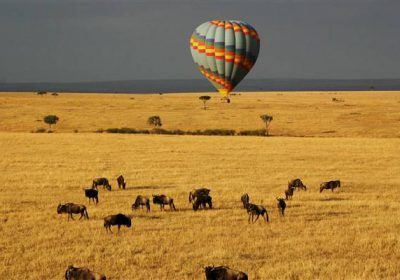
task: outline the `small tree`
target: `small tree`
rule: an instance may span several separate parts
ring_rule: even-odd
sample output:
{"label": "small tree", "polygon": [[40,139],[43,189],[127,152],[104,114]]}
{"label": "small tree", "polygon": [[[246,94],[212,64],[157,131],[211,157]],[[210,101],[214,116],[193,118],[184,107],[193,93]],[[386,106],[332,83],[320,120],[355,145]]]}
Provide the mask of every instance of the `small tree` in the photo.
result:
{"label": "small tree", "polygon": [[201,96],[200,95],[199,100],[203,101],[203,105],[204,105],[203,109],[206,110],[206,102],[210,100],[212,98],[209,96]]}
{"label": "small tree", "polygon": [[55,115],[49,115],[44,117],[44,122],[47,124],[49,124],[49,128],[51,131],[51,125],[55,124],[59,121],[59,117],[58,117]]}
{"label": "small tree", "polygon": [[150,125],[154,126],[154,128],[161,127],[162,125],[161,118],[158,116],[152,116],[148,118],[147,123]]}
{"label": "small tree", "polygon": [[260,116],[260,117],[265,124],[266,126],[266,134],[268,137],[269,133],[269,126],[273,119],[273,117],[269,115],[265,114],[263,115]]}

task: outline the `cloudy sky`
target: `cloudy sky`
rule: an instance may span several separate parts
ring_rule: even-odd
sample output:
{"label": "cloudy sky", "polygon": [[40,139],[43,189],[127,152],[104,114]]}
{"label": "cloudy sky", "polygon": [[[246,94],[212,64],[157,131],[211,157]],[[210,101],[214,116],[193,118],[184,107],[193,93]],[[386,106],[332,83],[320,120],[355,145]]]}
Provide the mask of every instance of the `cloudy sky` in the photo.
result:
{"label": "cloudy sky", "polygon": [[256,28],[261,38],[261,49],[259,58],[249,77],[254,78],[400,78],[400,0],[198,0],[47,0],[0,0],[0,82],[63,82],[153,79],[200,78],[193,64],[188,45],[188,40],[192,32],[200,23],[214,19],[238,19],[246,21]]}

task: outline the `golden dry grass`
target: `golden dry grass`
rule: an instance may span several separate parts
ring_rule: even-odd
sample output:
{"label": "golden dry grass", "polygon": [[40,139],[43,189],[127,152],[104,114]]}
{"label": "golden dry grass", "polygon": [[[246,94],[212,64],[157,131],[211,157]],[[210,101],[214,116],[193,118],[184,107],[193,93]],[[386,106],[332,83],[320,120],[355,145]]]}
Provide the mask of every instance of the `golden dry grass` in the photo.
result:
{"label": "golden dry grass", "polygon": [[[0,131],[30,132],[40,127],[48,127],[42,122],[44,115],[55,114],[61,118],[56,127],[56,132],[71,132],[75,130],[86,132],[116,127],[127,127],[139,129],[150,128],[146,123],[148,116],[158,115],[162,118],[165,129],[179,129],[186,130],[219,128],[241,130],[264,128],[259,116],[266,113],[274,117],[271,127],[272,134],[285,136],[362,137],[400,137],[400,92],[272,92],[270,93],[244,93],[239,96],[233,96],[231,104],[221,103],[217,94],[209,94],[213,97],[209,103],[209,110],[202,110],[202,103],[198,98],[201,94],[145,94],[137,95],[115,94],[61,94],[57,96],[38,96],[33,93],[20,94],[4,93],[0,94]],[[345,102],[332,102],[332,98],[341,99]]]}
{"label": "golden dry grass", "polygon": [[[34,134],[8,131],[30,131],[36,124],[27,121],[41,110],[62,115],[56,131],[92,130],[92,126],[123,126],[138,127],[152,111],[145,107],[130,111],[126,107],[110,109],[109,115],[96,114],[97,105],[129,103],[129,96],[87,95],[62,95],[56,98],[27,95],[1,95],[0,144],[0,218],[0,279],[61,279],[68,264],[88,267],[115,279],[204,279],[202,268],[207,265],[225,265],[248,272],[250,279],[398,279],[400,275],[400,143],[396,121],[399,95],[382,93],[376,97],[369,93],[339,94],[346,102],[355,102],[362,116],[378,116],[382,122],[370,130],[367,121],[359,121],[360,126],[345,127],[344,123],[354,123],[344,118],[344,104],[332,104],[328,94],[285,93],[261,95],[238,96],[233,105],[238,107],[238,118],[243,114],[243,123],[230,121],[228,128],[249,129],[242,123],[259,127],[258,114],[274,108],[274,134],[287,133],[289,124],[283,129],[279,120],[292,118],[290,111],[296,110],[293,127],[299,119],[303,120],[296,134],[317,136],[330,123],[339,136],[351,135],[355,137],[322,138],[260,137],[230,137],[127,135],[79,133]],[[201,105],[193,95],[143,96],[134,98],[148,105],[159,103],[159,98],[171,100],[171,107],[163,109],[162,117],[167,116],[177,128],[190,128],[188,121],[178,126],[180,116],[190,116],[194,108],[198,109],[193,122],[200,128],[221,127],[225,124],[219,120],[208,124],[209,114],[235,114],[226,104],[212,103],[209,112],[200,110]],[[121,235],[105,233],[102,217],[120,212],[132,214],[130,207],[137,194],[150,195],[154,193],[164,193],[175,198],[178,212],[162,212],[154,205],[150,214],[140,211],[133,212],[133,228],[122,230]],[[240,196],[247,191],[254,202],[265,204],[270,213],[271,223],[247,224],[247,215],[240,203]],[[211,187],[215,210],[192,212],[187,200],[188,191],[197,186]],[[286,218],[279,217],[274,197],[282,196],[288,180],[301,177],[310,189],[306,192],[296,192],[292,201],[288,202]],[[93,177],[106,176],[112,180],[113,192],[100,190],[100,203],[96,206],[88,204],[82,189],[89,186]],[[67,216],[56,215],[56,206],[62,202],[82,203],[88,206],[90,221],[67,221]],[[319,182],[332,179],[342,179],[342,188],[336,193],[318,191]],[[309,106],[288,110],[281,98],[294,106],[294,100],[303,100],[325,110],[319,119]],[[125,191],[115,190],[117,175],[123,173],[129,185]],[[257,98],[265,98],[265,110],[258,103]],[[66,118],[67,110],[72,110],[74,117]],[[267,100],[275,100],[276,104],[269,107]],[[84,104],[80,109],[75,98]],[[126,124],[118,124],[118,120],[126,120]],[[312,96],[309,102],[303,95]],[[257,115],[252,123],[251,116]],[[188,106],[178,105],[187,102]],[[334,115],[331,121],[329,112]]]}

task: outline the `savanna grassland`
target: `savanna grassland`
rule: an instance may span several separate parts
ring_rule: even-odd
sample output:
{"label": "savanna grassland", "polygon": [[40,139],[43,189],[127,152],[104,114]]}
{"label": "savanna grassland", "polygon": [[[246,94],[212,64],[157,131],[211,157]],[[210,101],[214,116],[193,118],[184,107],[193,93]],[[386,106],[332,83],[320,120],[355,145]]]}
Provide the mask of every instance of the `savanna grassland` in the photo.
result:
{"label": "savanna grassland", "polygon": [[[250,279],[400,279],[400,92],[283,93],[251,93],[234,96],[231,104],[221,103],[214,94],[207,110],[203,110],[197,94],[149,95],[120,95],[62,94],[58,97],[5,93],[0,96],[0,279],[61,279],[68,264],[83,266],[104,273],[112,279],[204,279],[203,267],[207,265],[225,265],[247,272]],[[145,121],[151,115],[160,115],[167,129],[258,129],[264,126],[258,116],[264,113],[272,114],[271,134],[275,137],[126,135],[93,133],[96,129],[116,127],[149,128]],[[138,194],[149,195],[162,193],[173,196],[178,212],[162,211],[152,205],[151,213],[139,210],[132,212],[131,205]],[[199,185],[211,188],[215,209],[193,212],[188,201],[188,192]],[[240,202],[240,197],[246,191],[254,203],[266,205],[270,215],[270,224],[260,220],[253,224],[247,223],[247,215]],[[288,200],[285,218],[279,216],[275,198],[282,195],[288,180],[299,177],[308,187],[308,191],[296,191],[292,200]],[[103,217],[120,212],[133,215],[132,228],[123,228],[120,233],[107,234],[103,227]],[[56,213],[57,204],[65,202],[81,203],[88,206],[89,220],[67,221],[67,217]],[[109,192],[100,188],[99,205],[89,204],[82,189],[90,186],[92,178],[106,176],[111,180],[113,190]],[[30,132],[46,125],[40,121],[46,114],[55,114],[61,117],[52,134]],[[319,193],[319,183],[339,178],[343,186],[338,190]],[[127,181],[127,190],[117,190],[115,178],[122,173]],[[333,97],[345,102],[332,102]]]}

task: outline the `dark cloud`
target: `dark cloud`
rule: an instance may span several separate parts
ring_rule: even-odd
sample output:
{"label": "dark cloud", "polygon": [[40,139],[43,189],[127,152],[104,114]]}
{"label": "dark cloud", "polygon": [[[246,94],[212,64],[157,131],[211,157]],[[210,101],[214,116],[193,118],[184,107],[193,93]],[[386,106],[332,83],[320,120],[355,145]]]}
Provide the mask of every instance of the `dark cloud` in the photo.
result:
{"label": "dark cloud", "polygon": [[350,1],[308,0],[261,1],[253,0],[231,1],[141,1],[83,0],[79,1],[55,0],[0,0],[0,81],[18,82],[23,81],[93,81],[145,79],[192,78],[200,77],[193,65],[188,47],[188,38],[195,27],[205,21],[212,19],[240,19],[251,23],[258,31],[262,39],[260,58],[249,77],[255,78],[396,78],[400,77],[400,35],[400,19],[398,15],[400,1]]}

